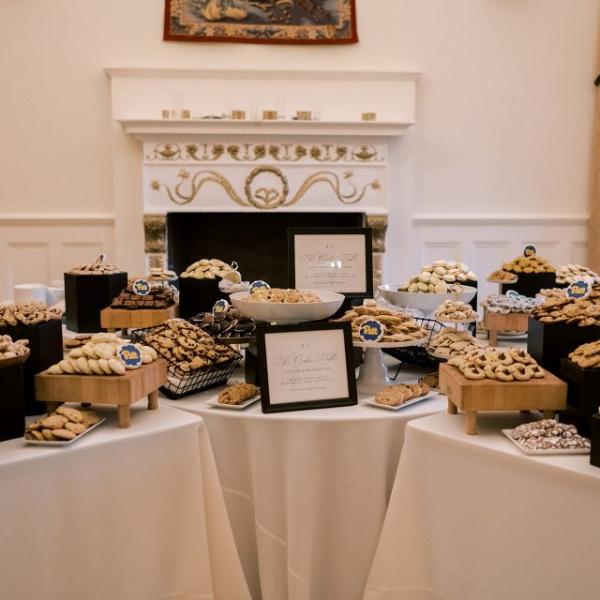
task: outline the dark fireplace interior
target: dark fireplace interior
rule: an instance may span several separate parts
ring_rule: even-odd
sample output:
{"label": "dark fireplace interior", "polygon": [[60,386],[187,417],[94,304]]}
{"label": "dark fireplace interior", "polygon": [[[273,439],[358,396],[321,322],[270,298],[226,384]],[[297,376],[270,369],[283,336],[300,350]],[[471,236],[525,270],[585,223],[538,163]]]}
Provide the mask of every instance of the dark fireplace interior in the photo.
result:
{"label": "dark fireplace interior", "polygon": [[251,281],[261,278],[274,287],[288,287],[288,256],[287,229],[294,227],[362,227],[364,220],[363,213],[297,213],[289,212],[261,213],[169,213],[167,217],[167,240],[169,268],[179,273],[200,258],[219,258],[227,262],[237,261],[244,280]]}

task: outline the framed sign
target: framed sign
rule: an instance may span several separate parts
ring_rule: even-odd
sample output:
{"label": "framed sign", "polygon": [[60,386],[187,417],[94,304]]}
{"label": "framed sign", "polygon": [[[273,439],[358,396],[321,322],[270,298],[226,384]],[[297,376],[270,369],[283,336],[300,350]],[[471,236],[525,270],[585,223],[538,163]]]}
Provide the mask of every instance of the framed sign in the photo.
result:
{"label": "framed sign", "polygon": [[264,413],[355,405],[357,401],[355,374],[353,364],[352,335],[349,323],[306,323],[297,325],[262,326],[257,329],[257,340],[260,364],[262,409]]}
{"label": "framed sign", "polygon": [[343,294],[349,298],[373,298],[372,230],[367,228],[291,228],[288,231],[288,252],[290,287],[300,289],[322,289]]}

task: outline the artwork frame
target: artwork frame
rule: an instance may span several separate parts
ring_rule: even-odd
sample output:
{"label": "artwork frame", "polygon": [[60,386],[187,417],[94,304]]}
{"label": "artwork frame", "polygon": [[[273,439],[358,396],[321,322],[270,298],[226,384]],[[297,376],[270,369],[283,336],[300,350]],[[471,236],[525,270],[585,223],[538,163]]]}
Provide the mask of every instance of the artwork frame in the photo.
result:
{"label": "artwork frame", "polygon": [[[324,289],[344,294],[349,299],[360,300],[373,297],[374,288],[373,281],[373,251],[372,232],[371,228],[345,227],[336,228],[288,228],[288,261],[289,287],[303,289]],[[353,275],[363,282],[357,287],[352,287],[343,286],[338,288],[334,285],[319,286],[315,279],[311,281],[306,271],[301,277],[299,253],[310,250],[318,253],[322,252],[325,244],[331,244],[333,253],[339,253],[348,250],[359,255],[356,266],[352,271],[359,270],[358,274],[350,272],[349,275]],[[315,277],[326,275],[327,268],[319,268],[317,264],[313,264]],[[337,269],[331,269],[331,274],[335,273]],[[304,237],[307,243],[300,243]],[[343,246],[348,243],[347,249]]]}
{"label": "artwork frame", "polygon": [[[266,413],[283,412],[357,405],[358,401],[353,356],[352,333],[349,323],[317,322],[292,325],[262,325],[257,328],[257,339],[259,362],[262,412]],[[305,385],[311,389],[312,398],[304,399],[299,397],[304,391],[296,389]],[[311,368],[315,368],[316,386],[311,387]],[[331,369],[323,368],[329,361]],[[329,393],[333,390],[344,390],[338,393]],[[323,388],[322,392],[317,389],[319,385]],[[282,347],[285,351],[285,357],[281,352]],[[319,356],[309,354],[316,352]],[[335,360],[331,359],[336,354]]]}
{"label": "artwork frame", "polygon": [[[297,0],[277,4],[272,0],[273,7],[268,8],[269,0],[250,2],[242,0],[165,0],[164,29],[164,41],[206,42],[229,42],[263,44],[333,45],[358,43],[355,0],[308,0],[301,5],[296,5]],[[328,5],[327,11],[322,5]]]}

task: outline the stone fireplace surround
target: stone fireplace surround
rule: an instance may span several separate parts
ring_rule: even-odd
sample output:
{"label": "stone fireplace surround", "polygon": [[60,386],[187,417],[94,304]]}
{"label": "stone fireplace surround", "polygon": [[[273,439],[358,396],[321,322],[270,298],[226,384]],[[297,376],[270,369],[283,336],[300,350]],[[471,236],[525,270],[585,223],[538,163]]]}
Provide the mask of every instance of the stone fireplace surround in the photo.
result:
{"label": "stone fireplace surround", "polygon": [[[374,277],[377,284],[381,281],[387,223],[391,198],[389,170],[390,144],[414,123],[416,74],[404,73],[233,71],[224,72],[202,71],[110,69],[106,71],[111,79],[113,119],[121,125],[125,134],[142,143],[138,158],[141,168],[142,202],[127,210],[127,222],[133,217],[144,223],[145,253],[148,264],[165,264],[167,248],[166,215],[176,213],[361,213],[364,225],[373,228],[374,250]],[[318,120],[302,121],[287,119],[264,121],[258,118],[268,108],[288,116],[299,110],[311,110]],[[248,120],[204,119],[200,116],[226,114],[236,109],[246,110]],[[189,108],[192,119],[161,119],[161,110]],[[127,190],[119,190],[119,178],[115,177],[115,198],[127,197]],[[361,121],[362,112],[376,112],[377,121]],[[115,151],[128,144],[121,139],[115,145]],[[117,211],[116,230],[119,238],[119,215]]]}

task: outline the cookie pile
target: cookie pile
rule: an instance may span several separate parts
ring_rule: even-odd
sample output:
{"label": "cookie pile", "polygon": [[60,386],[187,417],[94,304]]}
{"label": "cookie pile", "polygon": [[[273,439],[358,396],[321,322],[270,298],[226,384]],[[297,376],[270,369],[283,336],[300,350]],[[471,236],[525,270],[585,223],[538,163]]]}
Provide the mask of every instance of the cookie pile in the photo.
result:
{"label": "cookie pile", "polygon": [[600,283],[600,277],[598,274],[587,267],[576,264],[568,264],[557,267],[556,280],[558,284],[570,284],[580,280],[591,280],[595,283]]}
{"label": "cookie pile", "polygon": [[435,314],[436,319],[443,321],[470,321],[477,320],[478,318],[477,312],[468,304],[459,301],[455,301],[448,299],[436,309]]}
{"label": "cookie pile", "polygon": [[62,310],[56,307],[48,307],[45,303],[33,302],[22,304],[10,304],[0,305],[0,327],[7,326],[35,325],[53,320],[62,319]]}
{"label": "cookie pile", "polygon": [[567,424],[560,423],[554,419],[543,419],[543,420],[520,425],[511,431],[510,436],[525,450],[581,449],[589,449],[591,446],[590,440],[579,435],[575,426]]}
{"label": "cookie pile", "polygon": [[200,328],[182,319],[170,319],[160,326],[152,328],[143,338],[144,343],[154,348],[157,353],[185,373],[218,364],[224,363],[238,356],[235,350],[228,346],[215,343],[212,337]]}
{"label": "cookie pile", "polygon": [[232,338],[245,337],[254,335],[256,328],[256,324],[253,319],[245,316],[238,310],[233,307],[229,307],[227,311],[215,314],[211,313],[201,313],[189,319],[191,323],[199,327],[212,336],[223,338]]}
{"label": "cookie pile", "polygon": [[428,351],[437,357],[444,358],[449,358],[455,356],[463,356],[471,351],[483,348],[485,344],[473,336],[467,331],[457,331],[453,329],[444,329],[434,336],[428,345]]}
{"label": "cookie pile", "polygon": [[284,304],[308,304],[321,302],[320,297],[312,292],[292,289],[266,288],[255,288],[248,297],[243,300],[252,302]]}
{"label": "cookie pile", "polygon": [[70,441],[82,434],[88,429],[100,421],[100,416],[92,411],[80,410],[64,406],[60,406],[56,411],[27,425],[25,435],[26,440],[45,441]]}
{"label": "cookie pile", "polygon": [[535,273],[548,273],[555,272],[555,268],[545,259],[537,255],[533,255],[529,256],[520,256],[509,262],[503,264],[502,269],[511,273],[524,273],[528,274]]}
{"label": "cookie pile", "polygon": [[574,351],[569,354],[569,360],[584,369],[591,369],[600,368],[600,340],[593,342],[584,344],[575,349]]}
{"label": "cookie pile", "polygon": [[448,363],[458,368],[467,379],[473,380],[496,379],[503,382],[520,381],[526,381],[544,377],[544,371],[526,351],[517,349],[498,350],[490,348],[485,348],[472,351],[464,355],[450,358]]}
{"label": "cookie pile", "polygon": [[90,341],[92,334],[78,334],[73,338],[65,339],[64,344],[65,349],[68,350],[80,347]]}
{"label": "cookie pile", "polygon": [[430,391],[430,387],[425,383],[417,383],[415,384],[401,384],[389,386],[375,395],[375,402],[383,405],[392,406],[398,406],[418,397],[426,395]]}
{"label": "cookie pile", "polygon": [[360,337],[358,333],[361,324],[371,319],[377,319],[383,326],[385,332],[381,342],[408,342],[421,340],[428,335],[428,331],[422,327],[411,317],[404,313],[381,307],[373,306],[358,306],[347,312],[341,318],[336,320],[336,322],[350,322],[352,330],[353,340],[360,341]]}
{"label": "cookie pile", "polygon": [[511,273],[502,269],[500,269],[493,272],[488,276],[487,281],[495,283],[515,283],[519,278],[513,273]]}
{"label": "cookie pile", "polygon": [[254,397],[260,393],[260,388],[250,383],[236,383],[226,388],[219,393],[218,398],[219,404],[236,405],[240,405]]}
{"label": "cookie pile", "polygon": [[542,306],[535,309],[533,316],[541,322],[548,323],[555,323],[576,324],[581,327],[589,326],[600,325],[600,286],[595,286],[587,299],[581,300],[576,300],[568,298],[563,290],[559,296],[553,296],[547,299]]}
{"label": "cookie pile", "polygon": [[127,287],[112,301],[111,308],[119,308],[132,310],[147,309],[165,309],[175,304],[178,298],[178,290],[171,286],[151,285],[149,293],[145,297],[134,292],[134,283],[132,280]]}
{"label": "cookie pile", "polygon": [[[52,375],[70,374],[87,375],[124,375],[127,369],[138,368],[127,365],[118,357],[119,346],[127,342],[113,333],[100,333],[92,335],[90,340],[80,347],[73,348],[64,359],[47,369],[47,374]],[[139,344],[135,344],[142,356],[142,364],[149,364],[158,358],[156,351],[150,347]]]}
{"label": "cookie pile", "polygon": [[523,313],[530,314],[539,306],[543,303],[543,299],[534,298],[530,298],[523,296],[509,296],[498,294],[492,294],[482,301],[481,305],[486,308],[489,312],[504,314],[517,313]]}
{"label": "cookie pile", "polygon": [[27,354],[29,341],[24,339],[13,341],[10,335],[0,335],[0,360],[4,360],[18,357]]}
{"label": "cookie pile", "polygon": [[158,267],[149,269],[149,275],[145,278],[151,281],[172,281],[177,279],[177,275],[174,271],[168,270]]}
{"label": "cookie pile", "polygon": [[429,265],[424,266],[419,273],[403,284],[399,287],[398,291],[407,291],[411,293],[442,293],[453,292],[460,293],[462,290],[461,286],[455,284],[474,282],[477,278],[475,274],[463,263],[452,261],[439,260]]}
{"label": "cookie pile", "polygon": [[76,266],[67,272],[70,274],[79,275],[106,275],[120,273],[121,271],[116,265],[105,263],[105,255],[100,255],[95,262]]}
{"label": "cookie pile", "polygon": [[211,280],[222,279],[227,279],[237,283],[242,280],[238,271],[231,265],[219,259],[202,259],[195,262],[189,266],[180,276],[182,278],[205,279]]}

